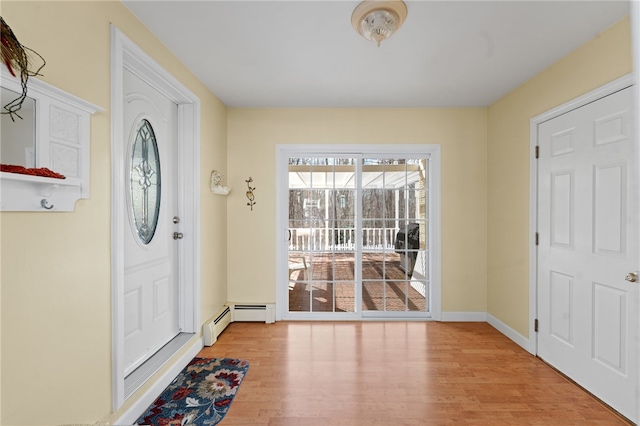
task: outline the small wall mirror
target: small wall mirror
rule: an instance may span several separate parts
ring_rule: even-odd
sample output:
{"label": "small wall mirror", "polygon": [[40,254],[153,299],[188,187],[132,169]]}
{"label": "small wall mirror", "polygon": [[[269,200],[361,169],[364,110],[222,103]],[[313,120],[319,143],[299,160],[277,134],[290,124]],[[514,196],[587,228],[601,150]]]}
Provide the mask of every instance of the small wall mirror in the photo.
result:
{"label": "small wall mirror", "polygon": [[[15,165],[31,168],[35,167],[36,137],[36,123],[35,119],[36,107],[35,109],[36,102],[33,98],[27,97],[24,101],[21,108],[18,113],[20,117],[16,117],[12,118],[9,114],[0,114],[0,157],[2,164]],[[3,107],[14,100],[20,97],[20,94],[4,87],[0,87],[0,106]]]}

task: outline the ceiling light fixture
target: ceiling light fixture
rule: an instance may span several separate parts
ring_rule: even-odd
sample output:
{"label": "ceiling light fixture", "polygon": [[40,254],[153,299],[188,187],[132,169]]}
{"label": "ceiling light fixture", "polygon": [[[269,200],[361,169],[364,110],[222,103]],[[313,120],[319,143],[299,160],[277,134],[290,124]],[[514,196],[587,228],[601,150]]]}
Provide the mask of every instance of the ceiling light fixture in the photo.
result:
{"label": "ceiling light fixture", "polygon": [[365,0],[356,7],[352,15],[351,21],[354,29],[366,39],[375,42],[379,47],[381,42],[389,38],[401,27],[407,16],[407,8],[405,3],[401,0]]}

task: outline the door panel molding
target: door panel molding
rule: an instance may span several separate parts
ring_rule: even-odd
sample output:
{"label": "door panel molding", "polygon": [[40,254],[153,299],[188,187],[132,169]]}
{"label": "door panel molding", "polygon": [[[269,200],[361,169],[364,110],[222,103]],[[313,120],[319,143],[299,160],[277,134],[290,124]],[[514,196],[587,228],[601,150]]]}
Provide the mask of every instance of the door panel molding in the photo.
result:
{"label": "door panel molding", "polygon": [[124,176],[123,109],[123,73],[125,68],[143,80],[178,105],[177,131],[178,135],[178,213],[181,218],[182,231],[187,238],[180,240],[178,268],[180,286],[178,315],[181,331],[187,333],[197,333],[200,327],[200,204],[199,200],[200,188],[200,102],[199,98],[158,64],[112,24],[111,30],[111,186],[112,302],[112,407],[116,412],[125,401],[124,376],[124,260],[123,256],[124,230],[129,223],[123,212],[125,188],[120,179]]}

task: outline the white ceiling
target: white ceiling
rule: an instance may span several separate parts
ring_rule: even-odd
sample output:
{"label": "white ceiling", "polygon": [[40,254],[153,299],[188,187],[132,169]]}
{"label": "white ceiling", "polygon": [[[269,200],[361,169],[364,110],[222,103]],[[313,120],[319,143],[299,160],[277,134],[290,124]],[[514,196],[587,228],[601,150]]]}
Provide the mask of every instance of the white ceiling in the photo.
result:
{"label": "white ceiling", "polygon": [[489,105],[628,14],[628,1],[517,1],[407,1],[408,17],[403,27],[379,48],[359,36],[351,26],[350,17],[358,2],[342,0],[241,1],[193,1],[140,0],[123,2],[222,102],[231,107],[473,107]]}

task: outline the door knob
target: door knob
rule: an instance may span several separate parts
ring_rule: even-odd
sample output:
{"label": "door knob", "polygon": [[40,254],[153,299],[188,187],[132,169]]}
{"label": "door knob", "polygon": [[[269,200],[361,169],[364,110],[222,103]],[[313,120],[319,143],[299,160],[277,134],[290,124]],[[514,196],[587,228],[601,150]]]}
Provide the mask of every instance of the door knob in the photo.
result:
{"label": "door knob", "polygon": [[626,275],[625,280],[631,282],[636,282],[638,277],[638,274],[635,272],[631,272]]}
{"label": "door knob", "polygon": [[175,240],[182,239],[183,237],[183,233],[178,232],[174,232],[173,235],[173,239]]}

